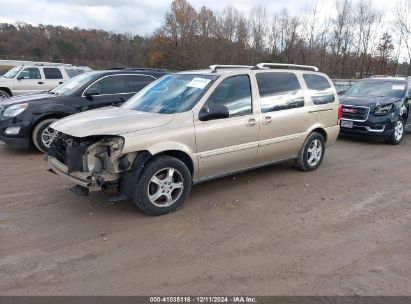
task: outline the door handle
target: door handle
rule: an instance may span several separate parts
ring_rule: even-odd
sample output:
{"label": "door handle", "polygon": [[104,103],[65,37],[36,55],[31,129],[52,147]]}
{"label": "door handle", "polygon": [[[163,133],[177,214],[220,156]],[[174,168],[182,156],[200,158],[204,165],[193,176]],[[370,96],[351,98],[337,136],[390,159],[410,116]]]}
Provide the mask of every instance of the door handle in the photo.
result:
{"label": "door handle", "polygon": [[62,84],[64,82],[59,82],[59,84]]}
{"label": "door handle", "polygon": [[248,127],[252,127],[256,125],[257,123],[257,122],[255,118],[251,118],[249,119],[248,119],[246,124]]}
{"label": "door handle", "polygon": [[267,116],[263,118],[263,124],[270,124],[272,122],[272,118],[269,116]]}
{"label": "door handle", "polygon": [[40,85],[44,83],[42,82],[38,82],[39,85],[40,83]]}

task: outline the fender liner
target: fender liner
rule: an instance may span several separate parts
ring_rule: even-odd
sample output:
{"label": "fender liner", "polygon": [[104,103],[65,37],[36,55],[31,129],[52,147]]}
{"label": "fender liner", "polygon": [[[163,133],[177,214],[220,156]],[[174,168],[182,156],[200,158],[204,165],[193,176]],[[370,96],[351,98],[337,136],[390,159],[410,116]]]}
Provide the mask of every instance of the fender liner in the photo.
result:
{"label": "fender liner", "polygon": [[120,192],[129,198],[133,198],[134,194],[138,180],[140,177],[147,162],[152,156],[148,151],[141,151],[137,156],[134,161],[130,171],[129,171],[121,178],[120,185]]}

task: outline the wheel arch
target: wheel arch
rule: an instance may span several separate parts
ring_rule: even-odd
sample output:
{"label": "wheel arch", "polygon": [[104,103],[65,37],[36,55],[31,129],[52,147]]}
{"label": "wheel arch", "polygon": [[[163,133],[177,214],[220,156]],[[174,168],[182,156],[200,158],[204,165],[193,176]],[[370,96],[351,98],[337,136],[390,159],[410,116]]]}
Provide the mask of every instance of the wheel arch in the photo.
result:
{"label": "wheel arch", "polygon": [[55,118],[57,119],[61,119],[67,116],[61,113],[48,113],[46,114],[41,116],[35,119],[32,124],[30,128],[30,143],[33,144],[32,137],[33,132],[36,126],[43,121],[47,119],[51,119]]}
{"label": "wheel arch", "polygon": [[7,87],[0,87],[0,90],[2,90],[6,92],[11,96],[9,97],[13,96],[12,91]]}
{"label": "wheel arch", "polygon": [[325,129],[322,125],[314,125],[307,133],[307,138],[311,133],[316,132],[322,135],[324,139],[324,142],[327,143],[328,137],[327,131]]}

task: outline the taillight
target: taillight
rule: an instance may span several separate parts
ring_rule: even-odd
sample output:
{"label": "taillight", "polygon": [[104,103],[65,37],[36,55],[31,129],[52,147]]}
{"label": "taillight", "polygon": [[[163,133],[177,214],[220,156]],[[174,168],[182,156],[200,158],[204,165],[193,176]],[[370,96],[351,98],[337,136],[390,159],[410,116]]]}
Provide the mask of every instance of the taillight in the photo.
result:
{"label": "taillight", "polygon": [[342,105],[340,103],[338,106],[338,119],[337,123],[340,124],[340,121],[342,117],[343,111]]}

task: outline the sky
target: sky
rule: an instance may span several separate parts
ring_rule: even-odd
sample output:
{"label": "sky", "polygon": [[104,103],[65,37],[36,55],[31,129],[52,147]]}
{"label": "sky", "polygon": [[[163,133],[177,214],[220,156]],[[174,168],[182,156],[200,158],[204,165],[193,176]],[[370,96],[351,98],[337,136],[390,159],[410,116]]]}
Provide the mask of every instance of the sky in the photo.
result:
{"label": "sky", "polygon": [[[103,29],[107,31],[145,35],[149,35],[161,25],[166,13],[170,9],[171,0],[46,0],[0,0],[0,22],[13,23],[19,21],[36,25],[41,24],[61,25],[71,27]],[[188,0],[198,10],[204,5],[216,11],[221,11],[228,5],[233,6],[246,13],[254,6],[263,5],[266,9],[269,17],[286,7],[291,14],[301,12],[306,6],[309,1],[304,0]],[[394,1],[380,0],[371,0],[377,7],[387,12],[391,12]],[[329,11],[326,7],[332,5],[334,0],[319,0],[324,7],[324,11]]]}

